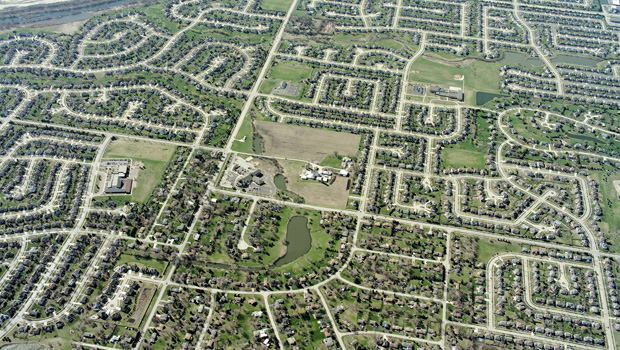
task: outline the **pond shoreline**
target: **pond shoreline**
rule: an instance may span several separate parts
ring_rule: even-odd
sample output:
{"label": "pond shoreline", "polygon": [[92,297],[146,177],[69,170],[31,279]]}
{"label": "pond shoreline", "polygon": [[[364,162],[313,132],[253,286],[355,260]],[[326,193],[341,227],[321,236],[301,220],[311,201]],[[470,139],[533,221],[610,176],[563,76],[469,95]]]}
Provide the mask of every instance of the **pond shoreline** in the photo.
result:
{"label": "pond shoreline", "polygon": [[311,247],[312,239],[308,225],[308,218],[301,216],[292,216],[287,223],[286,244],[285,242],[286,250],[285,254],[274,261],[273,266],[280,267],[289,263],[293,262],[310,251]]}

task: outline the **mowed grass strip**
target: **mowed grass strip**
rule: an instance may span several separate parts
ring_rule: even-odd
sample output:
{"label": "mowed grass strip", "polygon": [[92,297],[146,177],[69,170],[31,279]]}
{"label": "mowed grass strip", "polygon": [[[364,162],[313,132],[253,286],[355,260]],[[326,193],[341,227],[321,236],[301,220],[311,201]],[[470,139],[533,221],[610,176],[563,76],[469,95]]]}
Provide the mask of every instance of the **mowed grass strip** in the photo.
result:
{"label": "mowed grass strip", "polygon": [[328,156],[336,153],[340,155],[354,156],[357,154],[360,141],[360,135],[346,133],[278,123],[271,122],[257,121],[256,126],[258,133],[262,136],[264,144],[263,151],[265,155],[306,161],[319,164]]}
{"label": "mowed grass strip", "polygon": [[131,201],[142,202],[147,200],[154,187],[161,179],[167,163],[169,162],[176,149],[176,146],[164,143],[152,141],[136,140],[125,138],[118,138],[109,144],[104,154],[103,158],[128,158],[133,160],[133,165],[140,161],[145,167],[139,171],[131,197]]}

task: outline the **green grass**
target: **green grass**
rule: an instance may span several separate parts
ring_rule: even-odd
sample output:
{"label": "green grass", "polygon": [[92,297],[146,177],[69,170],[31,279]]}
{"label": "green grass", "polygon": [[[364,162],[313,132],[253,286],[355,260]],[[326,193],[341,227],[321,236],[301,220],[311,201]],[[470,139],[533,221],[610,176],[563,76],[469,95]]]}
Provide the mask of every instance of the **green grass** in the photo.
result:
{"label": "green grass", "polygon": [[261,84],[259,90],[261,93],[266,94],[271,94],[272,89],[279,85],[279,81],[275,80],[264,80]]}
{"label": "green grass", "polygon": [[134,264],[138,265],[138,267],[145,266],[157,269],[162,275],[164,271],[168,262],[160,260],[151,259],[147,259],[133,255],[123,253],[120,256],[117,265],[121,265],[125,264],[129,265]]}
{"label": "green grass", "polygon": [[166,166],[174,153],[176,146],[168,144],[151,141],[133,140],[122,138],[118,138],[109,144],[103,157],[106,158],[129,158],[133,160],[133,165],[140,161],[144,166],[139,172],[131,195],[117,196],[124,199],[131,198],[132,201],[143,202],[147,200],[152,191],[155,186],[161,179]]}
{"label": "green grass", "polygon": [[599,201],[603,213],[601,222],[599,224],[602,232],[608,233],[609,241],[609,251],[616,253],[620,251],[620,201],[618,198],[618,194],[614,185],[613,181],[620,181],[620,172],[590,171],[590,174],[600,187],[600,197]]}
{"label": "green grass", "polygon": [[166,18],[165,12],[165,8],[166,4],[162,3],[160,3],[144,8],[143,10],[147,17],[156,25],[164,27],[171,31],[172,33],[176,33],[180,30],[180,26],[178,23],[171,21]]}
{"label": "green grass", "polygon": [[441,159],[445,162],[445,167],[452,167],[457,168],[464,167],[480,169],[485,169],[485,154],[477,151],[472,150],[451,148],[447,148],[442,151]]}
{"label": "green grass", "polygon": [[428,59],[423,56],[414,62],[411,68],[413,71],[408,77],[410,82],[416,82],[430,84],[445,85],[463,88],[463,81],[454,79],[455,75],[460,75],[464,76],[465,94],[465,100],[469,105],[474,105],[475,101],[475,92],[480,91],[494,93],[500,93],[500,81],[499,70],[503,64],[469,60],[469,61],[451,64],[444,64]]}
{"label": "green grass", "polygon": [[269,10],[280,11],[284,12],[288,11],[293,1],[294,0],[265,0],[261,1],[260,6],[262,9]]}
{"label": "green grass", "polygon": [[475,134],[470,135],[463,141],[453,145],[446,146],[441,152],[440,161],[442,166],[446,168],[455,167],[463,167],[481,169],[486,169],[485,159],[487,152],[489,135],[489,123],[485,118],[479,117],[475,117],[476,128],[475,129]]}
{"label": "green grass", "polygon": [[516,245],[495,240],[490,241],[481,239],[478,244],[477,258],[479,262],[487,263],[494,255],[499,253],[520,252],[520,247]]}
{"label": "green grass", "polygon": [[[237,152],[248,153],[254,153],[252,149],[253,139],[251,121],[251,115],[246,115],[236,136],[235,135],[235,140],[232,145],[232,149]],[[241,141],[245,136],[246,138],[245,142],[241,142]]]}
{"label": "green grass", "polygon": [[282,80],[295,83],[301,83],[305,79],[309,78],[313,71],[313,68],[304,65],[300,63],[294,62],[288,62],[276,61],[272,67],[269,73],[269,78],[271,79]]}
{"label": "green grass", "polygon": [[335,168],[340,169],[340,168],[342,161],[343,156],[337,155],[329,155],[319,164],[322,166]]}

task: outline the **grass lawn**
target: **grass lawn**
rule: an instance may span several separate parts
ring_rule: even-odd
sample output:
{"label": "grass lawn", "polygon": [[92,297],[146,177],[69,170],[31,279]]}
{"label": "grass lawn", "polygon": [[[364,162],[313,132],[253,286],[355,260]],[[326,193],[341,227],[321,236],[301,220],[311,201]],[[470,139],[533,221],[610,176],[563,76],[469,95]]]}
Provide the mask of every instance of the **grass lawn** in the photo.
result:
{"label": "grass lawn", "polygon": [[620,252],[620,200],[618,200],[618,195],[613,181],[620,181],[620,172],[589,171],[593,179],[600,185],[600,197],[599,201],[603,213],[601,222],[599,224],[602,232],[608,233],[609,238],[608,243],[610,251],[615,253]]}
{"label": "grass lawn", "polygon": [[329,155],[325,157],[325,159],[319,164],[322,166],[334,168],[339,169],[342,163],[342,160],[344,156],[336,155]]}
{"label": "grass lawn", "polygon": [[262,9],[269,10],[280,11],[284,12],[288,11],[293,1],[294,0],[263,0],[260,2],[260,6]]}
{"label": "grass lawn", "polygon": [[266,94],[271,94],[271,92],[273,89],[274,88],[280,84],[280,82],[276,80],[264,80],[261,84],[259,90],[261,93]]}
{"label": "grass lawn", "polygon": [[479,169],[486,169],[485,159],[487,152],[489,135],[490,137],[489,128],[490,124],[485,118],[478,116],[474,118],[476,123],[475,134],[468,135],[464,141],[453,145],[446,146],[441,152],[440,159],[440,163],[444,168],[459,167],[465,167]]}
{"label": "grass lawn", "polygon": [[494,255],[499,253],[520,252],[521,250],[520,246],[495,240],[489,241],[485,239],[480,239],[478,243],[477,260],[480,262],[487,263]]}
{"label": "grass lawn", "polygon": [[442,151],[441,159],[443,160],[446,167],[453,167],[455,168],[464,167],[480,169],[485,169],[485,154],[477,151],[463,149],[451,148],[447,148]]}
{"label": "grass lawn", "polygon": [[[236,136],[235,135],[235,140],[232,145],[232,149],[235,151],[245,153],[254,153],[252,149],[253,139],[251,121],[251,115],[246,115]],[[247,139],[243,142],[239,141],[245,137]]]}
{"label": "grass lawn", "polygon": [[118,196],[124,198],[131,198],[132,201],[143,202],[147,200],[154,187],[161,179],[167,163],[169,162],[176,148],[174,145],[152,141],[134,140],[123,138],[118,138],[109,144],[103,157],[106,158],[129,158],[133,160],[133,165],[140,161],[144,166],[139,172],[131,195],[123,196]]}
{"label": "grass lawn", "polygon": [[129,265],[134,264],[138,265],[140,267],[145,266],[157,269],[162,275],[168,263],[167,261],[151,259],[146,259],[139,257],[135,255],[125,254],[124,253],[120,255],[117,265],[121,265],[125,264]]}
{"label": "grass lawn", "polygon": [[448,60],[437,56],[426,54],[413,63],[412,68],[413,72],[409,76],[409,81],[430,84],[445,85],[463,88],[463,81],[459,80],[455,80],[455,75],[460,75],[464,77],[465,91],[465,101],[472,105],[475,103],[475,93],[479,91],[494,93],[500,93],[500,81],[499,70],[503,64],[498,62],[495,63],[469,60],[461,62]]}
{"label": "grass lawn", "polygon": [[295,83],[301,83],[302,80],[309,78],[313,71],[313,68],[304,65],[300,63],[295,62],[291,62],[275,61],[269,73],[269,79],[282,80]]}

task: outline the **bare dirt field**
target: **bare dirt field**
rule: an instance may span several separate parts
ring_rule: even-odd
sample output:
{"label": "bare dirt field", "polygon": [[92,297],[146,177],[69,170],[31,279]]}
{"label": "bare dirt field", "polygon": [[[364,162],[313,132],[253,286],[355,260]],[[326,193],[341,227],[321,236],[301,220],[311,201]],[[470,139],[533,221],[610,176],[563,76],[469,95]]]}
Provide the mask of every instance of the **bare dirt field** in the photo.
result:
{"label": "bare dirt field", "polygon": [[154,288],[149,286],[142,289],[140,293],[137,301],[137,305],[133,315],[129,318],[128,323],[135,323],[141,321],[152,297],[153,296]]}
{"label": "bare dirt field", "polygon": [[73,34],[88,20],[82,20],[84,21],[79,21],[67,23],[62,24],[55,28],[54,32],[57,33],[71,35],[69,34]]}
{"label": "bare dirt field", "polygon": [[288,190],[304,198],[307,204],[315,205],[340,209],[345,209],[348,198],[347,182],[349,178],[341,177],[337,177],[335,182],[328,186],[313,180],[301,180],[300,175],[305,166],[305,162],[289,161],[284,161],[280,160],[279,162],[283,169],[286,180],[286,186]]}
{"label": "bare dirt field", "polygon": [[361,136],[348,133],[316,129],[279,123],[257,121],[256,124],[257,131],[263,139],[263,149],[265,155],[309,161],[318,164],[325,159],[326,156],[332,155],[336,152],[340,155],[355,156],[358,151]]}

